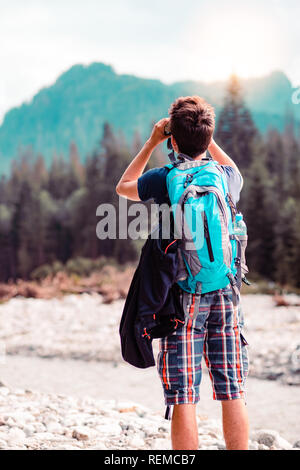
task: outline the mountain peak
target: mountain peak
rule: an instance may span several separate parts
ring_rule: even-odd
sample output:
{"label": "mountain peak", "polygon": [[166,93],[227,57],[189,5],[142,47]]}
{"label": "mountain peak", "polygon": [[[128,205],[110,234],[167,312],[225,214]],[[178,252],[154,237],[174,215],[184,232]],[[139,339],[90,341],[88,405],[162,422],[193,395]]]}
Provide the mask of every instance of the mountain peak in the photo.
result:
{"label": "mountain peak", "polygon": [[82,78],[86,78],[88,74],[93,74],[97,75],[102,74],[114,75],[115,72],[112,66],[101,62],[95,62],[88,64],[76,64],[60,75],[55,83],[66,83],[72,80],[79,80]]}
{"label": "mountain peak", "polygon": [[279,70],[274,70],[276,71],[271,72],[269,76],[265,77],[268,79],[272,82],[273,86],[280,86],[291,87],[291,82],[287,76],[284,72]]}

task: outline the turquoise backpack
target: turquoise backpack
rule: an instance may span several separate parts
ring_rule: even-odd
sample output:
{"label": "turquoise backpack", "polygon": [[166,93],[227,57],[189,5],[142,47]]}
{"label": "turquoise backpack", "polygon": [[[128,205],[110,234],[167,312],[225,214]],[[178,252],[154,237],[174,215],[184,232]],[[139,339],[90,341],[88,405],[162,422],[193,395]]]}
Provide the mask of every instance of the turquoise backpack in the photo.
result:
{"label": "turquoise backpack", "polygon": [[178,254],[183,268],[177,282],[182,289],[188,292],[199,294],[209,292],[226,287],[230,283],[236,299],[241,286],[241,243],[234,233],[234,221],[236,213],[236,209],[229,191],[223,168],[213,160],[202,160],[196,161],[185,155],[181,154],[175,163],[167,165],[168,173],[166,182],[174,220],[175,238],[181,240]]}

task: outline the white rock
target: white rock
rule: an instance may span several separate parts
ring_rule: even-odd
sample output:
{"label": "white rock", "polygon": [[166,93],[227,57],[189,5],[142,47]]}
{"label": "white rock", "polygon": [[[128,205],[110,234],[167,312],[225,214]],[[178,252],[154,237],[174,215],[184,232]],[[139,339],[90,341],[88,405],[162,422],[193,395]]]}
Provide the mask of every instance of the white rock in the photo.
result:
{"label": "white rock", "polygon": [[35,433],[35,429],[34,425],[30,424],[28,424],[23,427],[23,432],[25,433],[26,437],[30,437]]}
{"label": "white rock", "polygon": [[81,425],[81,420],[73,418],[69,418],[62,420],[62,423],[61,423],[63,427],[67,428],[79,426]]}
{"label": "white rock", "polygon": [[1,426],[0,431],[0,439],[6,441],[9,429],[10,428],[5,428],[7,429],[6,432],[3,430],[3,426]]}
{"label": "white rock", "polygon": [[277,447],[282,450],[288,450],[292,449],[293,446],[287,441],[279,435],[278,435],[274,444]]}
{"label": "white rock", "polygon": [[96,426],[96,430],[103,435],[112,436],[117,436],[121,434],[122,432],[122,430],[121,426],[117,423],[112,422],[109,424],[98,424],[100,425]]}
{"label": "white rock", "polygon": [[0,449],[4,449],[7,448],[7,444],[5,440],[0,439]]}
{"label": "white rock", "polygon": [[73,438],[78,440],[79,441],[86,441],[88,440],[96,437],[96,434],[94,430],[88,427],[84,426],[78,426],[73,430],[72,435]]}
{"label": "white rock", "polygon": [[25,395],[25,390],[20,388],[16,388],[18,389],[14,389],[14,395],[20,396]]}
{"label": "white rock", "polygon": [[171,443],[169,439],[154,439],[151,443],[151,449],[156,450],[171,450]]}
{"label": "white rock", "polygon": [[34,438],[35,440],[39,440],[44,443],[45,441],[50,440],[50,441],[56,439],[56,436],[53,434],[49,432],[39,432],[41,433],[36,433],[34,434]]}
{"label": "white rock", "polygon": [[270,447],[267,446],[263,444],[258,444],[258,450],[270,450]]}
{"label": "white rock", "polygon": [[206,446],[215,445],[216,443],[216,439],[214,439],[209,436],[200,436],[199,439],[200,443],[201,441],[201,446],[202,444]]}
{"label": "white rock", "polygon": [[7,425],[11,427],[15,427],[16,425],[16,423],[12,417],[9,417],[6,421],[6,425]]}
{"label": "white rock", "polygon": [[138,436],[134,436],[128,443],[129,448],[130,447],[133,447],[138,449],[142,449],[145,445],[145,440]]}
{"label": "white rock", "polygon": [[8,434],[8,440],[9,446],[21,444],[25,441],[26,437],[25,433],[20,429],[18,428],[11,428]]}
{"label": "white rock", "polygon": [[63,432],[63,430],[62,426],[58,423],[54,421],[50,422],[46,425],[47,432],[54,434],[59,434]]}
{"label": "white rock", "polygon": [[257,442],[251,441],[249,444],[249,450],[258,450],[259,448],[259,444]]}
{"label": "white rock", "polygon": [[34,418],[31,413],[19,411],[18,411],[10,414],[10,418],[11,418],[17,423],[19,427],[23,427],[25,423],[31,422],[34,421]]}
{"label": "white rock", "polygon": [[46,431],[46,429],[45,425],[39,422],[35,422],[34,424],[33,422],[34,429],[36,433],[42,433]]}
{"label": "white rock", "polygon": [[158,434],[158,430],[159,426],[157,425],[149,424],[151,425],[143,425],[141,429],[144,431],[146,437],[147,436]]}

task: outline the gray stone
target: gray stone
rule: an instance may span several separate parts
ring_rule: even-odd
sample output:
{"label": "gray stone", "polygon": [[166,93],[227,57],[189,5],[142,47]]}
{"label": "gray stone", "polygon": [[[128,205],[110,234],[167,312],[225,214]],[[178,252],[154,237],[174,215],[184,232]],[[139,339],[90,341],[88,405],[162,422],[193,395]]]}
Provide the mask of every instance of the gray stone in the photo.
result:
{"label": "gray stone", "polygon": [[256,432],[255,432],[253,436],[253,439],[258,442],[258,444],[265,446],[268,448],[274,447],[280,449],[284,450],[288,450],[292,448],[292,445],[282,438],[277,431],[271,430],[261,430]]}

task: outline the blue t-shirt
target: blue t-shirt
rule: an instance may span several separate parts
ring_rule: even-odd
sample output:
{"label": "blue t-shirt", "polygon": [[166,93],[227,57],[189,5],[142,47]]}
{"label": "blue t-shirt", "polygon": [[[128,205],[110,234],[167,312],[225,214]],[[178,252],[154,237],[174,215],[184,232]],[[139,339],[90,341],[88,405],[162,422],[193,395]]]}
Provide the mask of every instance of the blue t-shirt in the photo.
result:
{"label": "blue t-shirt", "polygon": [[[138,192],[140,200],[144,202],[154,198],[155,203],[159,204],[167,203],[169,202],[166,182],[166,177],[168,173],[168,168],[162,167],[149,170],[138,179]],[[243,180],[241,174],[232,167],[230,166],[221,165],[227,178],[228,188],[233,200],[236,205],[239,200]]]}

